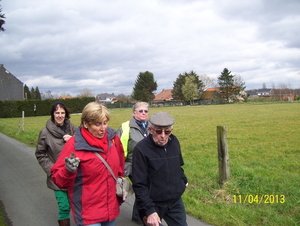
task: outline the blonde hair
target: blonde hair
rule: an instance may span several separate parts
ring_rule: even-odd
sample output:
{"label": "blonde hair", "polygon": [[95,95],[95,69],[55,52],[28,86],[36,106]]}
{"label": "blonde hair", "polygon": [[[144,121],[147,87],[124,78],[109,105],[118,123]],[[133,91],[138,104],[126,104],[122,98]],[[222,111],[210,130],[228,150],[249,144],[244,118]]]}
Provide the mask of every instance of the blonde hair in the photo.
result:
{"label": "blonde hair", "polygon": [[149,108],[149,104],[146,102],[137,102],[133,107],[133,111],[134,113],[136,109],[142,106],[146,106],[144,107]]}
{"label": "blonde hair", "polygon": [[102,122],[105,120],[109,121],[110,119],[110,115],[106,107],[103,105],[96,102],[89,102],[84,108],[82,112],[81,121],[81,126],[85,125],[84,124],[84,122],[88,124],[90,124],[94,122]]}

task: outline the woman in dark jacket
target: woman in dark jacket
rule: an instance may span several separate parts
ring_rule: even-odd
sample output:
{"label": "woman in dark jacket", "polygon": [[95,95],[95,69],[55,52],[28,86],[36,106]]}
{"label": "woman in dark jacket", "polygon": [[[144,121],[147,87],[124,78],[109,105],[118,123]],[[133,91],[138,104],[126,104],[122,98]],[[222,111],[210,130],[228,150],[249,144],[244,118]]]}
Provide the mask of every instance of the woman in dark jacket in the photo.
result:
{"label": "woman in dark jacket", "polygon": [[75,125],[72,124],[69,119],[70,115],[69,111],[66,107],[62,102],[57,102],[52,105],[50,113],[51,113],[51,119],[48,120],[45,127],[40,132],[36,149],[35,155],[39,163],[47,175],[47,186],[54,191],[57,201],[58,205],[58,221],[60,226],[70,226],[70,220],[69,216],[70,212],[70,207],[68,198],[67,191],[61,189],[53,183],[50,177],[51,173],[50,169],[56,161],[62,149],[67,141],[73,136],[76,129]]}

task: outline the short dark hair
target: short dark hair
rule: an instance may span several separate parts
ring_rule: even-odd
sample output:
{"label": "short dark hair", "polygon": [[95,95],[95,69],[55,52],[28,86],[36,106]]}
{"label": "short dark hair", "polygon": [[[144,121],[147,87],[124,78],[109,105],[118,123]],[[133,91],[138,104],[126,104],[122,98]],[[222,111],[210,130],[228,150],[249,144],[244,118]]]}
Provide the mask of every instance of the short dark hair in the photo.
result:
{"label": "short dark hair", "polygon": [[58,108],[59,107],[64,109],[65,111],[65,118],[68,119],[70,118],[70,112],[69,110],[62,102],[58,101],[59,102],[55,102],[51,107],[50,113],[51,115],[51,119],[54,123],[55,119],[54,118],[54,113]]}

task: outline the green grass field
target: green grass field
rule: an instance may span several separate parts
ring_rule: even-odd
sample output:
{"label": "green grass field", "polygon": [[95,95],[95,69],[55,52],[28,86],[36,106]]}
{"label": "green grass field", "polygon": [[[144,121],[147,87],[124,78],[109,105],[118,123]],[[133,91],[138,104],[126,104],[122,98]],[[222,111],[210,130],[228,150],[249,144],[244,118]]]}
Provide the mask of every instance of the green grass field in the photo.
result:
{"label": "green grass field", "polygon": [[[190,184],[183,196],[188,214],[192,215],[212,225],[221,226],[266,225],[270,226],[279,225],[300,225],[300,160],[299,156],[300,152],[300,103],[271,103],[266,104],[243,104],[157,108],[151,108],[150,113],[165,111],[171,114],[176,119],[173,132],[180,140],[185,163],[184,168]],[[22,122],[20,118],[6,119],[0,119],[0,132],[14,138],[31,146],[35,146],[39,132],[45,125],[46,121],[50,116],[45,117],[33,117],[25,118],[25,132],[19,129]],[[231,177],[221,188],[218,184],[218,177],[217,126],[226,126],[228,130],[227,137],[230,161]],[[128,120],[132,114],[131,109],[112,109],[110,127],[117,129],[123,121]],[[71,121],[78,126],[80,122],[80,115],[72,115]]]}

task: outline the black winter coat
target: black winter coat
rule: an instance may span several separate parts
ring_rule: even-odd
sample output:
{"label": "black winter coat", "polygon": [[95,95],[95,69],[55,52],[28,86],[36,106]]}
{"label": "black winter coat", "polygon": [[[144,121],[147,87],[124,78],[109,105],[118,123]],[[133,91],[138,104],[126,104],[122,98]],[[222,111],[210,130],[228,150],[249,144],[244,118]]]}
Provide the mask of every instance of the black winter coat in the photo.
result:
{"label": "black winter coat", "polygon": [[166,147],[159,146],[154,142],[151,133],[148,137],[138,142],[134,149],[133,156],[133,170],[132,175],[133,187],[136,197],[139,210],[142,211],[146,217],[155,212],[154,206],[163,206],[167,204],[171,204],[179,199],[185,190],[187,182],[187,179],[181,166],[184,164],[178,139],[172,133],[166,146]]}

